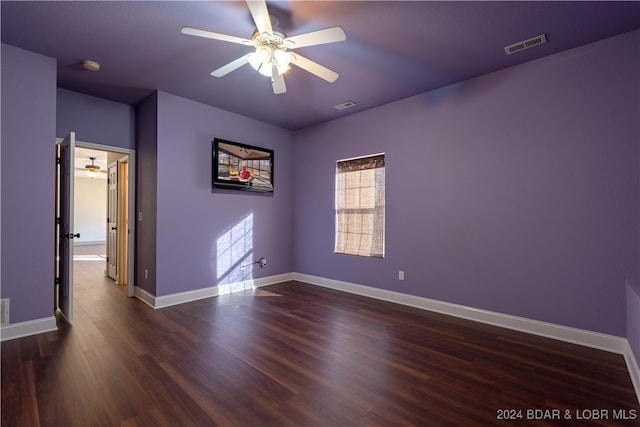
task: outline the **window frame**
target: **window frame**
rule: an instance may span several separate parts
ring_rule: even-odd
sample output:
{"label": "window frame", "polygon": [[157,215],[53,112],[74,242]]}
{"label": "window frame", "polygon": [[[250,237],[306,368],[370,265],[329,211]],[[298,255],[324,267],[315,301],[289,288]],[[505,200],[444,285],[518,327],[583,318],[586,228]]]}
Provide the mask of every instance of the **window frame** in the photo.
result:
{"label": "window frame", "polygon": [[336,161],[335,184],[335,197],[334,212],[335,218],[334,253],[375,258],[385,258],[385,152],[369,155],[340,160]]}

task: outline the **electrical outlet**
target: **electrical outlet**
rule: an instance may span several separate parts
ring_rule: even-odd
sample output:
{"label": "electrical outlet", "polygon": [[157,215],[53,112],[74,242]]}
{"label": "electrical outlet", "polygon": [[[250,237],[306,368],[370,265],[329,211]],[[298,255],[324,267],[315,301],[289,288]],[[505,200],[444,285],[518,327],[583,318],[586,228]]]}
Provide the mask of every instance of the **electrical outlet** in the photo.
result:
{"label": "electrical outlet", "polygon": [[402,281],[403,279],[404,281],[404,271],[400,270],[398,273],[398,279]]}
{"label": "electrical outlet", "polygon": [[4,299],[0,300],[0,325],[4,325],[9,323],[9,299]]}
{"label": "electrical outlet", "polygon": [[145,269],[145,279],[148,279],[148,269]]}

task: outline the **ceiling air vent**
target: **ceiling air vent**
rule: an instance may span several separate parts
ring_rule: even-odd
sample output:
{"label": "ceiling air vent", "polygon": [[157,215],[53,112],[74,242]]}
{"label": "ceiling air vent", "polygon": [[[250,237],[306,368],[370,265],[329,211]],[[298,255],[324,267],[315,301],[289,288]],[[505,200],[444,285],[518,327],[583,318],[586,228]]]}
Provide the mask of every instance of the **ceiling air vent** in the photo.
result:
{"label": "ceiling air vent", "polygon": [[337,105],[333,106],[335,107],[332,107],[338,110],[342,110],[354,107],[356,106],[356,103],[355,103],[351,101],[347,101],[347,102]]}
{"label": "ceiling air vent", "polygon": [[509,46],[504,47],[505,53],[508,55],[537,46],[543,44],[547,42],[546,35],[542,33],[541,35],[522,41],[513,44]]}

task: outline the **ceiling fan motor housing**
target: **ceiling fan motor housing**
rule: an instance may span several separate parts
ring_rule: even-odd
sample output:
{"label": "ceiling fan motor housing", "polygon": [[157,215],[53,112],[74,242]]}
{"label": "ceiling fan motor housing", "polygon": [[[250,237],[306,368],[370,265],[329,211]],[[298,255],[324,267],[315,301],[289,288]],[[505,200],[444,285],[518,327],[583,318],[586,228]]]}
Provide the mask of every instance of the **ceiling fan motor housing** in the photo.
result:
{"label": "ceiling fan motor housing", "polygon": [[285,36],[281,31],[274,30],[272,34],[266,33],[261,34],[256,29],[253,34],[252,39],[256,47],[254,54],[249,56],[248,60],[251,66],[262,74],[268,77],[273,77],[275,67],[275,73],[282,75],[289,69],[290,55],[286,50],[288,48],[286,44]]}
{"label": "ceiling fan motor housing", "polygon": [[99,172],[101,169],[99,165],[95,165],[95,163],[96,157],[89,157],[90,161],[91,159],[91,164],[89,165],[85,165],[85,169],[88,171],[92,171]]}

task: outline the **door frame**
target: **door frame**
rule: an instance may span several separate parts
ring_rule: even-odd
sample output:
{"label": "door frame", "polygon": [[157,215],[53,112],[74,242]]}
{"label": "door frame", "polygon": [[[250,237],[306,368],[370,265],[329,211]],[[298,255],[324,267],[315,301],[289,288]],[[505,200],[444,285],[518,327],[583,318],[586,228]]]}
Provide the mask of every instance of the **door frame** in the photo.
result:
{"label": "door frame", "polygon": [[[120,229],[128,228],[129,222],[135,222],[135,218],[129,218],[129,171],[131,166],[131,162],[128,155],[117,159],[118,177],[118,189],[117,193],[118,203],[118,222],[117,227]],[[128,284],[128,274],[130,266],[128,262],[123,255],[123,252],[127,252],[124,255],[128,258],[130,233],[128,231],[125,237],[119,232],[117,242],[117,267],[118,279],[120,286],[126,280]],[[123,208],[125,198],[123,194],[126,190],[126,212]],[[125,188],[122,182],[123,175],[125,177],[127,186]],[[125,245],[123,239],[126,239]],[[135,206],[133,210],[135,211]]]}
{"label": "door frame", "polygon": [[[129,222],[128,227],[129,229],[127,245],[127,297],[135,297],[135,233],[136,217],[135,213],[136,179],[136,160],[135,156],[136,154],[135,149],[130,149],[82,141],[76,139],[75,143],[75,147],[85,148],[116,153],[127,155],[129,160],[128,171],[128,214]],[[61,142],[63,138],[56,138],[56,145]]]}

